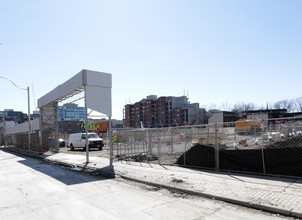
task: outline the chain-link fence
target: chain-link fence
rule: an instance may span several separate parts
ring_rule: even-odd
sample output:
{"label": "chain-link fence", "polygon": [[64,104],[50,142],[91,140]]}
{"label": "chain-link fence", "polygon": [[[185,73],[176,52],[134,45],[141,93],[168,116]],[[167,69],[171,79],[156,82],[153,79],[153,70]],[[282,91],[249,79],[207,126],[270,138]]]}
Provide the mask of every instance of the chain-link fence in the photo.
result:
{"label": "chain-link fence", "polygon": [[[39,131],[33,131],[31,134],[31,143],[29,148],[28,141],[28,133],[21,133],[12,135],[8,135],[4,138],[6,138],[6,145],[9,146],[14,146],[17,148],[21,149],[35,152],[39,152],[40,139],[39,136]],[[47,132],[43,132],[42,135],[42,149],[44,152],[49,150],[49,145],[52,140],[51,140],[47,137],[49,136]]]}
{"label": "chain-link fence", "polygon": [[124,130],[114,131],[113,136],[115,138],[114,147],[114,153],[117,159],[122,160],[133,160],[133,161],[154,163],[220,170],[225,170],[287,176],[297,176],[302,177],[302,118],[285,118],[281,119],[273,119],[263,120],[245,119],[230,123],[222,123],[193,126],[163,128],[132,130]]}

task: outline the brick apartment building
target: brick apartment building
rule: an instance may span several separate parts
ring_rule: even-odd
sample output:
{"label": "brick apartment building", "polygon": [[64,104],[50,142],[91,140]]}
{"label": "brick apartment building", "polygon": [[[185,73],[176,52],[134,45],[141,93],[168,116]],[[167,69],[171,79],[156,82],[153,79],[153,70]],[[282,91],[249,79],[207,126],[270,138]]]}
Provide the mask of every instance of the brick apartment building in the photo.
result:
{"label": "brick apartment building", "polygon": [[206,113],[205,109],[199,108],[199,103],[189,104],[187,96],[174,97],[170,96],[166,97],[159,97],[158,99],[156,95],[150,95],[144,99],[134,104],[129,104],[125,105],[124,112],[124,126],[136,128],[145,127],[151,128],[158,127],[179,126],[189,124],[203,124],[205,119],[205,115]]}
{"label": "brick apartment building", "polygon": [[127,127],[134,127],[134,106],[133,104],[129,104],[125,106],[124,113],[124,126]]}

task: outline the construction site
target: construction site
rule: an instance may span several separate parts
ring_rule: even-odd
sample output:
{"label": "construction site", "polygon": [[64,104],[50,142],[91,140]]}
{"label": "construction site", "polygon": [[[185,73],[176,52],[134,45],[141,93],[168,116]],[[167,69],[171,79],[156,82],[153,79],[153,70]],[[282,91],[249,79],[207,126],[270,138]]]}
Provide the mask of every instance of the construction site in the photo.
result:
{"label": "construction site", "polygon": [[[136,128],[112,128],[111,123],[111,74],[87,70],[83,70],[39,99],[40,117],[28,123],[23,123],[5,130],[3,139],[6,146],[11,145],[24,150],[37,152],[41,154],[47,151],[59,152],[59,138],[63,138],[67,141],[67,135],[60,137],[58,123],[58,103],[83,100],[85,104],[85,122],[81,124],[87,136],[89,129],[88,117],[92,117],[94,112],[103,112],[109,119],[107,123],[93,124],[100,129],[102,124],[108,129],[102,136],[105,145],[100,156],[110,157],[110,161],[115,160],[131,160],[139,162],[154,163],[162,165],[171,165],[205,169],[273,175],[302,177],[302,169],[300,159],[302,155],[301,146],[302,117],[268,118],[277,114],[288,115],[285,109],[281,110],[265,110],[253,111],[245,118],[238,119],[233,122],[224,122],[194,125],[190,118],[189,109],[197,109],[196,114],[191,115],[192,119],[196,116],[202,121],[204,114],[198,114],[203,112],[196,103],[190,104],[185,96],[179,97],[159,97],[152,96],[129,107],[130,124],[134,122]],[[224,112],[219,112],[211,119],[216,120],[225,115],[228,120],[233,116]],[[84,138],[86,143],[82,147],[86,152],[86,162],[89,163],[89,152],[88,139]],[[149,127],[141,126],[149,124],[141,119],[151,119],[152,123],[159,123]],[[148,107],[163,113],[154,115],[158,118],[153,120],[153,110]],[[263,117],[264,112],[268,117],[263,119],[251,118],[256,115]],[[178,122],[173,115],[185,120],[178,126]],[[65,148],[66,153],[74,153],[71,148]],[[140,110],[145,111],[145,115],[142,115]],[[95,103],[96,99],[104,101]],[[151,102],[156,99],[156,104]],[[146,117],[151,114],[151,118]]]}
{"label": "construction site", "polygon": [[285,118],[287,119],[259,120],[246,119],[231,123],[220,123],[195,126],[190,126],[150,129],[124,130],[114,131],[113,135],[117,136],[117,141],[113,144],[114,154],[118,160],[132,160],[144,162],[174,165],[197,168],[203,168],[217,170],[233,171],[271,175],[294,176],[302,176],[302,169],[300,161],[302,154],[302,118]]}

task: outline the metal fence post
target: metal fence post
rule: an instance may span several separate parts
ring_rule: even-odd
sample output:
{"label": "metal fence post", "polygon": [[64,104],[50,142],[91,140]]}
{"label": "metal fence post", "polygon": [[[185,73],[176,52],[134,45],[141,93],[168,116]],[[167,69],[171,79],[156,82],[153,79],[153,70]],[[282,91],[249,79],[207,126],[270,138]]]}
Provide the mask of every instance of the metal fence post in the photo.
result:
{"label": "metal fence post", "polygon": [[183,142],[185,142],[184,157],[184,166],[186,166],[186,158],[187,144],[187,127],[185,127],[185,136],[184,134],[185,141]]}
{"label": "metal fence post", "polygon": [[174,152],[174,130],[172,127],[171,138],[171,154],[175,153]]}
{"label": "metal fence post", "polygon": [[[127,155],[128,157],[127,153],[129,153],[129,148],[128,150],[129,144],[129,142],[126,142],[125,145],[125,158],[127,161]],[[129,132],[126,132],[125,139],[127,137],[126,141],[128,139],[130,142],[129,137]]]}
{"label": "metal fence post", "polygon": [[207,145],[209,145],[209,135],[210,129],[209,131],[210,127],[208,123],[207,128],[208,128],[207,131]]}
{"label": "metal fence post", "polygon": [[130,153],[132,157],[133,151],[133,135],[132,137],[133,134],[129,136],[130,138]]}
{"label": "metal fence post", "polygon": [[262,145],[261,149],[262,155],[262,159],[263,165],[262,163],[263,167],[263,173],[266,174],[265,166],[264,151],[264,131],[265,133],[264,128],[264,120],[262,120]]}
{"label": "metal fence post", "polygon": [[119,154],[119,148],[118,141],[116,141],[117,147],[116,145],[116,149],[117,155],[121,155],[121,150]]}
{"label": "metal fence post", "polygon": [[216,145],[215,154],[215,159],[216,157],[215,163],[216,161],[215,168],[216,168],[215,171],[219,171],[219,153],[218,138],[218,133],[217,124],[216,122],[214,126],[215,130],[215,147]]}
{"label": "metal fence post", "polygon": [[157,151],[158,157],[158,164],[161,164],[160,159],[160,144],[161,136],[160,138],[157,134],[158,138],[157,136],[157,149],[158,153]]}
{"label": "metal fence post", "polygon": [[152,154],[151,141],[151,136],[150,132],[151,132],[149,128],[147,131],[147,146],[148,144],[147,148],[148,146],[147,154],[150,155]]}
{"label": "metal fence post", "polygon": [[125,160],[127,160],[127,143],[124,144],[125,154]]}
{"label": "metal fence post", "polygon": [[236,126],[234,129],[234,148],[236,145]]}

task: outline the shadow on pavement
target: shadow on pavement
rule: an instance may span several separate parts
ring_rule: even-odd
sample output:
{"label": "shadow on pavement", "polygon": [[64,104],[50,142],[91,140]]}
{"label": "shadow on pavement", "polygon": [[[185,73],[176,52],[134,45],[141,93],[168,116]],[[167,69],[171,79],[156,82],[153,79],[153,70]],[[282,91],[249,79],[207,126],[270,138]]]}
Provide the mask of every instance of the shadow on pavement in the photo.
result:
{"label": "shadow on pavement", "polygon": [[24,165],[38,172],[42,173],[55,179],[61,182],[66,185],[72,185],[86,183],[95,181],[99,181],[106,180],[110,178],[114,178],[115,174],[113,166],[110,166],[98,169],[91,169],[85,165],[84,167],[80,168],[65,166],[48,162],[43,160],[43,158],[32,158],[29,154],[28,156],[17,152],[1,149],[8,153],[15,155],[20,157],[19,163]]}

